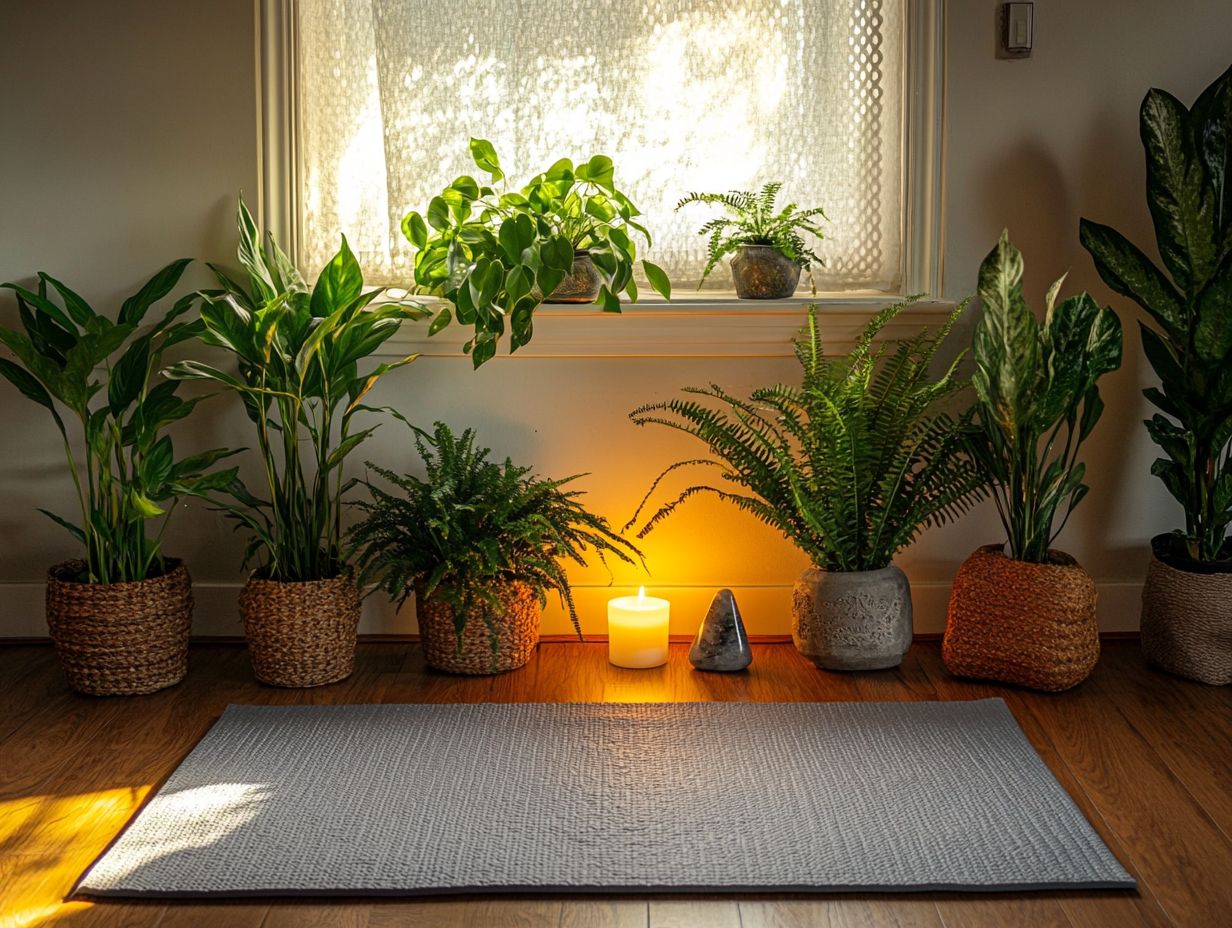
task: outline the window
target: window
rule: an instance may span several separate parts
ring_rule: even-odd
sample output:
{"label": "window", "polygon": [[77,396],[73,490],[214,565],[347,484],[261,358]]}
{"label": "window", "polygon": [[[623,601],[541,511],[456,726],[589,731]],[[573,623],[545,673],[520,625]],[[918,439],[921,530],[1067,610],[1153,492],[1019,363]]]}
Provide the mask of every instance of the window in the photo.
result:
{"label": "window", "polygon": [[[409,209],[420,209],[455,175],[474,172],[466,147],[471,135],[491,139],[515,184],[559,158],[609,154],[615,159],[617,183],[639,204],[656,239],[648,257],[665,267],[680,290],[696,284],[705,262],[705,244],[695,231],[707,215],[701,206],[674,213],[675,202],[687,192],[754,188],[768,180],[784,180],[782,201],[826,207],[828,236],[818,249],[827,263],[814,274],[820,291],[901,291],[915,280],[903,230],[912,224],[911,181],[904,154],[912,149],[905,103],[909,69],[908,0],[524,0],[494,3],[489,0],[305,0],[280,5],[267,0],[265,55],[289,45],[282,70],[265,61],[266,108],[282,105],[294,116],[281,135],[266,125],[266,146],[284,145],[294,170],[281,178],[297,259],[313,274],[336,249],[338,231],[345,233],[373,281],[396,284],[408,281],[413,251],[400,232],[400,221]],[[706,286],[729,289],[727,273],[715,271]],[[281,6],[279,29],[271,30],[269,6]]]}

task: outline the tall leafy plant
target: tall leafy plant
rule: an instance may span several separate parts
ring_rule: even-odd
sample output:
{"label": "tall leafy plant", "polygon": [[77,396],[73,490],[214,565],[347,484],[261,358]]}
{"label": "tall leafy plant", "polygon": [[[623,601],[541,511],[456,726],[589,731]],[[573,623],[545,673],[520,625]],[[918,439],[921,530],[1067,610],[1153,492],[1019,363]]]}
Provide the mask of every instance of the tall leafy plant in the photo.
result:
{"label": "tall leafy plant", "polygon": [[[637,257],[636,234],[650,246],[650,233],[637,219],[641,212],[615,185],[612,159],[601,154],[575,165],[568,157],[559,160],[519,190],[494,188],[506,178],[493,145],[486,140],[470,139],[470,151],[477,167],[488,174],[491,184],[485,184],[466,174],[457,178],[430,202],[425,215],[410,211],[401,223],[404,234],[418,250],[415,262],[415,283],[421,291],[446,298],[453,307],[442,309],[431,322],[430,335],[440,331],[454,319],[475,330],[465,347],[476,369],[495,355],[500,336],[509,328],[511,352],[526,344],[533,335],[533,312],[570,273],[576,252],[589,253],[602,281],[595,303],[607,312],[621,312],[621,293],[636,303],[639,291],[633,275]],[[658,266],[642,260],[642,268],[653,289],[670,299],[670,281]]]}
{"label": "tall leafy plant", "polygon": [[1158,250],[1167,272],[1156,266],[1142,251],[1114,229],[1083,218],[1079,234],[1102,279],[1116,292],[1133,300],[1147,312],[1153,324],[1140,323],[1144,351],[1161,384],[1144,390],[1145,397],[1160,411],[1145,421],[1149,434],[1164,454],[1151,467],[1185,511],[1185,528],[1176,539],[1180,552],[1197,561],[1211,562],[1232,557],[1227,531],[1232,517],[1232,193],[1232,71],[1228,70],[1199,96],[1191,110],[1166,91],[1151,89],[1140,109],[1140,132],[1146,158],[1146,192]]}
{"label": "tall leafy plant", "polygon": [[368,515],[351,531],[363,580],[376,583],[400,603],[417,591],[424,597],[437,597],[451,605],[460,647],[472,604],[479,604],[496,648],[495,626],[502,588],[516,582],[528,584],[544,604],[548,590],[558,593],[580,638],[582,634],[565,565],[569,560],[584,567],[590,550],[604,560],[608,554],[631,564],[641,556],[637,548],[610,530],[607,520],[588,511],[581,503],[582,491],[565,488],[577,478],[548,479],[535,476],[528,467],[490,460],[490,450],[477,445],[473,430],[456,437],[446,424],[437,422],[433,434],[415,428],[415,444],[427,472],[424,478],[373,468],[391,487],[367,482],[372,499],[356,504]]}
{"label": "tall leafy plant", "polygon": [[968,426],[966,416],[947,409],[966,384],[956,375],[962,353],[936,379],[929,371],[963,307],[959,307],[937,332],[924,331],[894,344],[875,340],[884,327],[910,305],[911,300],[883,310],[869,322],[848,356],[825,357],[817,325],[817,306],[810,307],[807,333],[796,341],[796,355],[803,371],[800,386],[777,385],[756,390],[745,400],[713,385],[684,391],[702,400],[678,398],[641,407],[631,414],[633,423],[662,425],[690,434],[705,445],[712,456],[673,463],[655,480],[630,524],[634,525],[664,477],[681,468],[704,467],[716,471],[723,485],[704,483],[689,486],[655,511],[638,532],[642,538],[691,497],[707,493],[732,503],[781,532],[820,567],[840,572],[886,568],[896,553],[913,540],[923,526],[937,524],[964,511],[981,494],[982,475],[961,452]]}
{"label": "tall leafy plant", "polygon": [[821,207],[800,210],[795,202],[776,210],[775,201],[782,187],[782,182],[769,182],[758,191],[731,191],[724,193],[690,193],[676,204],[677,212],[691,202],[722,206],[726,214],[707,221],[697,234],[708,237],[708,260],[699,283],[699,288],[723,257],[736,252],[745,245],[763,245],[771,247],[803,269],[811,269],[813,264],[824,265],[823,261],[807,243],[802,233],[808,233],[820,240],[825,237],[816,219],[826,219],[824,211]]}
{"label": "tall leafy plant", "polygon": [[1081,445],[1090,435],[1105,408],[1096,383],[1101,376],[1120,367],[1122,347],[1121,325],[1113,310],[1101,307],[1085,292],[1057,303],[1064,276],[1048,288],[1044,323],[1038,321],[1025,300],[1022,285],[1023,257],[1003,230],[999,242],[981,264],[978,287],[984,311],[975,328],[972,353],[975,367],[972,380],[977,394],[976,422],[980,429],[970,437],[970,451],[985,473],[1015,560],[1047,563],[1049,548],[1075,507],[1086,494],[1085,464],[1077,460]]}
{"label": "tall leafy plant", "polygon": [[250,534],[244,561],[258,560],[257,576],[278,581],[306,581],[332,578],[344,569],[342,550],[343,495],[355,484],[344,477],[344,462],[378,426],[357,427],[355,416],[370,409],[362,400],[383,375],[416,359],[416,354],[360,369],[360,365],[392,336],[404,320],[424,318],[420,307],[394,302],[376,302],[380,289],[365,290],[359,265],[343,237],[341,247],[310,287],[270,235],[263,238],[242,199],[238,209],[239,259],[248,276],[246,283],[213,266],[220,288],[201,292],[201,342],[232,354],[239,368],[234,374],[198,360],[179,361],[167,373],[173,380],[204,379],[236,393],[254,426],[268,498],[258,497],[237,481],[230,487],[234,501],[223,506]]}
{"label": "tall leafy plant", "polygon": [[0,373],[25,395],[48,411],[62,437],[65,456],[77,495],[79,518],[77,522],[41,509],[85,548],[85,581],[93,583],[137,582],[164,572],[161,542],[179,497],[200,496],[232,482],[235,469],[211,470],[216,462],[237,452],[220,448],[180,458],[165,427],[186,417],[203,397],[179,398],[175,382],[150,383],[169,347],[194,335],[199,323],[179,321],[195,302],[193,294],[179,299],[154,324],[142,326],[149,310],[175,289],[191,259],[180,259],[163,268],[122,304],[115,322],[94,310],[83,298],[51,275],[39,272],[36,291],[11,283],[0,285],[15,293],[22,330],[0,328],[0,340],[17,359],[0,358]]}

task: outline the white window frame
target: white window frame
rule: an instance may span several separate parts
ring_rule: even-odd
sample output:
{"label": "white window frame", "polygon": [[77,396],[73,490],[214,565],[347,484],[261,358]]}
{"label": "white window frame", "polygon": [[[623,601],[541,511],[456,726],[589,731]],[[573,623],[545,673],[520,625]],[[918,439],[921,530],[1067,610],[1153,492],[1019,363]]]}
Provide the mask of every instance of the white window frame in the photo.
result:
{"label": "white window frame", "polygon": [[[498,352],[497,358],[588,357],[789,357],[791,338],[798,330],[806,307],[814,302],[824,307],[823,328],[829,345],[849,344],[871,313],[895,297],[884,294],[837,294],[772,301],[739,301],[731,294],[709,292],[674,294],[670,305],[646,299],[616,315],[564,306],[541,306],[534,339],[513,356]],[[945,0],[907,0],[905,23],[903,201],[903,293],[924,296],[884,332],[890,338],[942,321],[954,306],[943,300],[943,168],[945,112]],[[259,169],[258,218],[298,263],[300,235],[298,153],[296,0],[255,0],[256,29],[257,125]],[[399,356],[413,350],[429,356],[461,357],[460,348],[468,333],[454,325],[429,340],[423,327],[408,326],[383,349]]]}

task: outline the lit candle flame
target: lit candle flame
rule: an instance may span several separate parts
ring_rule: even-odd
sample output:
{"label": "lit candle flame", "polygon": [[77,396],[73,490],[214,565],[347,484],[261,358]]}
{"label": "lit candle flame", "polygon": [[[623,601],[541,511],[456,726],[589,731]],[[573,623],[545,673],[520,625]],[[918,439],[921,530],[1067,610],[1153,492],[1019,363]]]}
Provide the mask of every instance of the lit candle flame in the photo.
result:
{"label": "lit candle flame", "polygon": [[639,587],[638,598],[639,602],[645,601],[645,586]]}

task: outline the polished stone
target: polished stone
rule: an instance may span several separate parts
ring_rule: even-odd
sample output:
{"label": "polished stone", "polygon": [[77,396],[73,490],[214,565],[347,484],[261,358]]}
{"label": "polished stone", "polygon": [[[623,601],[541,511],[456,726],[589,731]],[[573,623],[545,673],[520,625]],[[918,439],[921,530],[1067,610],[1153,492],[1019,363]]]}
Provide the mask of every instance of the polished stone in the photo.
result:
{"label": "polished stone", "polygon": [[728,672],[742,670],[751,664],[752,654],[747,635],[734,595],[729,589],[723,589],[716,594],[702,623],[689,653],[689,660],[697,670]]}

